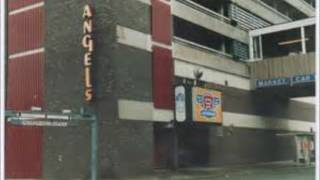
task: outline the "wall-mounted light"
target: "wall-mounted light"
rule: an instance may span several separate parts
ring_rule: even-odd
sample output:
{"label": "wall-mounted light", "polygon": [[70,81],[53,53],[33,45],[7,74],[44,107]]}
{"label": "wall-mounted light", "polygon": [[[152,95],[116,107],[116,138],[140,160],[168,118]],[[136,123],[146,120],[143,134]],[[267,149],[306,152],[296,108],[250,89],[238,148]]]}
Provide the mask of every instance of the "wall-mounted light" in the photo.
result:
{"label": "wall-mounted light", "polygon": [[196,82],[195,80],[195,85],[197,85],[199,80],[200,80],[203,75],[203,72],[198,69],[197,69],[193,71],[194,75]]}

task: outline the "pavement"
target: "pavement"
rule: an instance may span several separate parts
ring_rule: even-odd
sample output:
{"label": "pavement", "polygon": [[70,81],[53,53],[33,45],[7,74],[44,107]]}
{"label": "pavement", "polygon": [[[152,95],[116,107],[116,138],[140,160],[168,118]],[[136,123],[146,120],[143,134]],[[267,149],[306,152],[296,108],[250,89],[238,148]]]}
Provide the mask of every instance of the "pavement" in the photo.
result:
{"label": "pavement", "polygon": [[165,170],[157,171],[152,175],[142,177],[138,177],[128,178],[125,180],[315,180],[315,168],[314,164],[308,165],[298,165],[293,162],[274,162],[272,163],[265,163],[252,165],[238,166],[234,166],[215,168],[196,168],[180,169],[176,171],[167,171]]}

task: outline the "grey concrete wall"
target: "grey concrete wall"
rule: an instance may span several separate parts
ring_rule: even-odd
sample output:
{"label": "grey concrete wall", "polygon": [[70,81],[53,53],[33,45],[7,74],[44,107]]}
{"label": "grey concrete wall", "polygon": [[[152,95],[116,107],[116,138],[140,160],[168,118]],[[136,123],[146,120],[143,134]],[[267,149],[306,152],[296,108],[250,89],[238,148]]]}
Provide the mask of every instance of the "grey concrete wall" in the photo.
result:
{"label": "grey concrete wall", "polygon": [[292,119],[313,122],[315,122],[315,106],[311,104],[291,100],[287,98],[283,98],[279,97],[276,93],[269,93],[271,94],[263,93],[256,93],[252,91],[247,91],[234,88],[211,84],[207,84],[206,87],[214,89],[223,92],[223,107],[224,111],[237,113],[254,115],[271,117]]}
{"label": "grey concrete wall", "polygon": [[306,54],[302,54],[298,55],[288,56],[273,58],[269,58],[262,60],[264,61],[249,62],[249,64],[251,72],[251,77],[253,80],[260,79],[269,79],[283,77],[289,77],[297,75],[314,74],[316,69],[315,68],[315,62],[316,58],[315,57],[315,53],[308,53]]}
{"label": "grey concrete wall", "polygon": [[[191,122],[178,123],[178,151],[179,157],[178,159],[180,167],[210,166],[217,167],[235,165],[242,165],[266,162],[279,161],[290,161],[295,159],[295,143],[293,137],[280,137],[276,135],[279,133],[288,133],[288,131],[284,131],[266,130],[231,127],[222,127],[215,124],[205,123],[191,123]],[[172,137],[167,140],[172,139]]]}
{"label": "grey concrete wall", "polygon": [[[275,134],[280,133],[289,133],[284,131],[263,130],[240,128],[218,127],[211,127],[210,130],[210,165],[215,166],[238,165],[247,164],[276,161],[281,161],[294,160],[295,156],[295,146],[294,141],[292,137],[280,137]],[[222,128],[219,134],[217,128]]]}
{"label": "grey concrete wall", "polygon": [[[82,106],[88,111],[96,114],[99,121],[99,169],[101,178],[127,176],[151,172],[153,165],[153,124],[149,122],[130,122],[118,120],[117,105],[118,98],[124,98],[145,101],[151,101],[151,54],[137,49],[122,46],[116,43],[116,35],[115,28],[117,24],[129,27],[148,33],[150,32],[150,7],[137,1],[127,0],[99,0],[93,1],[94,13],[94,28],[95,50],[93,59],[94,65],[93,69],[95,98],[91,104],[84,103],[83,62],[84,51],[81,45],[83,20],[82,19],[83,7],[87,1],[75,0],[66,0],[62,1],[48,0],[45,5],[46,11],[46,37],[45,94],[46,110],[51,111],[59,111],[63,109],[71,109],[77,113]],[[87,179],[90,174],[90,148],[90,129],[86,125],[64,129],[56,128],[46,128],[44,134],[44,179],[63,179],[78,178]]]}
{"label": "grey concrete wall", "polygon": [[[276,135],[279,133],[289,133],[289,131],[285,131],[262,129],[256,129],[233,127],[223,127],[216,124],[190,122],[193,120],[189,119],[187,121],[178,125],[178,137],[180,152],[189,152],[190,157],[185,160],[181,160],[183,164],[189,162],[183,162],[192,159],[200,160],[205,157],[205,152],[195,150],[192,148],[184,148],[182,144],[188,144],[201,149],[208,148],[208,162],[198,165],[203,166],[216,166],[237,165],[276,161],[281,161],[294,160],[295,154],[295,146],[293,137],[280,137]],[[203,84],[208,88],[217,90],[223,92],[223,111],[228,112],[278,118],[291,119],[309,122],[315,122],[315,106],[311,104],[295,101],[271,95],[258,94],[251,92],[228,87],[211,84]],[[195,153],[199,157],[192,157]],[[207,136],[205,132],[209,133]],[[204,140],[208,142],[203,143]]]}
{"label": "grey concrete wall", "polygon": [[[85,107],[89,111],[96,114],[99,120],[99,169],[101,178],[112,177],[118,177],[149,173],[153,168],[154,137],[153,122],[122,121],[118,119],[117,99],[126,99],[144,101],[151,101],[152,95],[151,53],[122,45],[116,43],[116,34],[115,29],[117,24],[150,34],[150,7],[137,1],[129,0],[94,0],[95,19],[95,31],[94,35],[96,48],[94,54],[95,99],[92,104],[85,104],[83,94],[83,59],[84,51],[81,46],[82,30],[82,11],[86,1],[76,0],[66,0],[62,1],[48,0],[45,5],[46,11],[46,37],[45,94],[46,110],[51,111],[59,111],[63,109],[71,109],[75,112],[79,112],[80,107]],[[89,170],[90,132],[88,126],[82,125],[77,127],[67,128],[45,128],[43,141],[44,145],[44,179],[67,179],[76,178],[87,179],[90,174]],[[232,135],[227,134],[223,137],[210,137],[210,164],[217,165],[226,164],[255,162],[269,160],[282,159],[287,151],[270,153],[265,147],[281,144],[274,136],[274,132],[258,130],[235,129]],[[226,111],[279,117],[300,118],[310,121],[314,121],[314,116],[303,117],[297,110],[312,114],[314,108],[299,109],[305,104],[291,102],[286,100],[274,100],[269,97],[260,98],[249,92],[237,89],[213,86],[224,93],[224,107]],[[211,129],[209,133],[216,133],[215,129]],[[244,143],[245,147],[240,144],[241,141],[249,141]],[[290,147],[290,144],[285,144],[284,147]]]}

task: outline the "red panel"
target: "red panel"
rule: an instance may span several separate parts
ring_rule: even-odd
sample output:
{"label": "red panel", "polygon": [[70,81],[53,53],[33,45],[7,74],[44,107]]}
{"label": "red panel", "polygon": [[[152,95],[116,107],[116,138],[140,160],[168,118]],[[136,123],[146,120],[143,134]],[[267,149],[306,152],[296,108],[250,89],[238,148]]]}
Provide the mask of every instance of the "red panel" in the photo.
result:
{"label": "red panel", "polygon": [[44,12],[43,8],[38,8],[21,13],[14,15],[9,16],[8,35],[8,46],[9,54],[15,53],[38,48],[43,46],[44,38]]}
{"label": "red panel", "polygon": [[[25,127],[15,126],[7,124],[6,129],[6,178],[42,178],[42,136],[43,132],[42,128],[34,127]],[[44,60],[44,54],[38,54],[36,55],[32,55],[25,57],[13,59],[8,62],[7,109],[18,110],[29,110],[31,106],[38,106],[42,107],[43,103],[43,82]]]}
{"label": "red panel", "polygon": [[170,50],[158,47],[154,47],[153,50],[153,99],[154,105],[156,108],[165,109],[172,109],[173,107],[173,103],[172,99],[173,93],[173,70],[172,53]]}
{"label": "red panel", "polygon": [[152,0],[152,36],[153,40],[162,43],[169,45],[171,45],[172,37],[171,29],[172,29],[171,21],[172,16],[171,15],[171,10],[170,5],[167,4],[158,0]]}
{"label": "red panel", "polygon": [[11,10],[21,8],[28,5],[34,4],[40,2],[44,1],[42,0],[9,0],[8,2],[8,6],[9,10]]}

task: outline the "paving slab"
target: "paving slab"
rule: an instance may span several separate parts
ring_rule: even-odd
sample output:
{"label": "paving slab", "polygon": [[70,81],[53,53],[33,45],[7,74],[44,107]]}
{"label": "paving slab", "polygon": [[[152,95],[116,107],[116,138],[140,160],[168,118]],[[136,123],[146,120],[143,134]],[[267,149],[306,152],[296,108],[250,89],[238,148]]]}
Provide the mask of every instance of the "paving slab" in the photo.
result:
{"label": "paving slab", "polygon": [[155,171],[154,175],[149,176],[139,177],[126,178],[126,180],[315,180],[315,168],[314,164],[306,165],[298,165],[292,162],[274,162],[270,163],[264,163],[252,165],[232,166],[227,167],[211,168],[189,168],[181,169],[174,171],[163,170]]}

